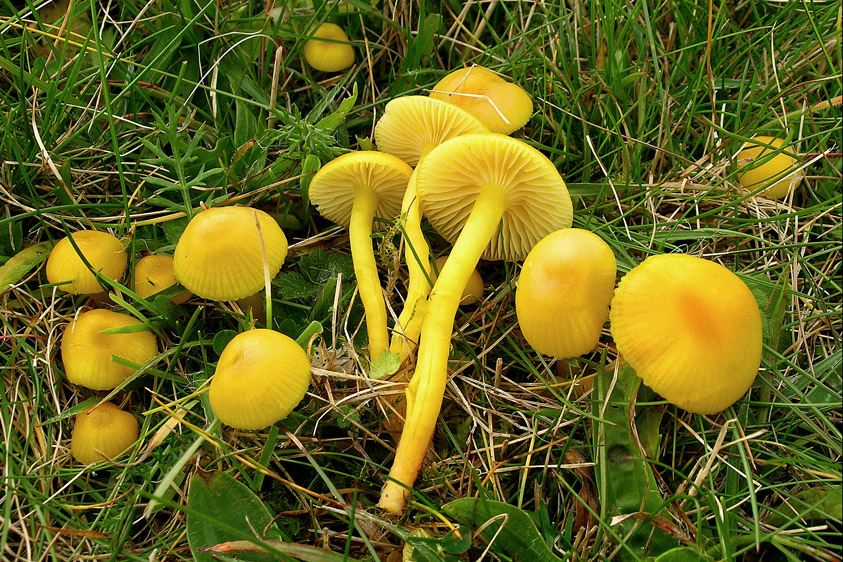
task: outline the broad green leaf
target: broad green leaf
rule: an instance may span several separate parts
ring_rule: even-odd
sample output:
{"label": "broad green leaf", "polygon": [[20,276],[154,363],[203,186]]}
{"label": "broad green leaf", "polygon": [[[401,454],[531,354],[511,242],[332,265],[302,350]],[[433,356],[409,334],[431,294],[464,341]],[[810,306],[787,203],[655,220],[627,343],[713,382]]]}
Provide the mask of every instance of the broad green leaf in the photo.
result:
{"label": "broad green leaf", "polygon": [[529,515],[517,507],[502,502],[477,498],[462,498],[443,506],[443,512],[464,525],[476,528],[482,527],[481,536],[488,542],[494,541],[494,548],[499,547],[508,556],[514,560],[526,562],[563,562],[548,547]]}
{"label": "broad green leaf", "polygon": [[228,344],[237,334],[236,330],[232,330],[222,330],[215,335],[212,343],[214,351],[217,355],[221,355],[223,351]]}
{"label": "broad green leaf", "polygon": [[619,560],[639,559],[646,555],[656,556],[678,546],[678,541],[672,536],[645,523],[632,514],[658,515],[664,504],[650,464],[642,457],[637,443],[638,437],[629,423],[629,409],[641,382],[632,368],[625,364],[619,370],[617,380],[611,394],[612,370],[602,369],[596,378],[598,399],[594,404],[594,414],[604,421],[594,423],[594,432],[596,465],[595,476],[597,481],[602,517],[607,520],[617,517],[619,522],[614,526],[615,533],[626,538],[625,547],[618,555]]}
{"label": "broad green leaf", "polygon": [[380,380],[390,376],[399,370],[401,359],[399,354],[390,353],[388,350],[385,350],[370,364],[369,377],[375,380]]}
{"label": "broad green leaf", "polygon": [[[187,530],[188,540],[193,557],[198,562],[216,562],[220,560],[235,560],[236,556],[228,557],[223,554],[213,554],[202,550],[228,541],[243,540],[247,537],[252,537],[256,541],[249,543],[264,546],[266,540],[287,540],[278,529],[268,509],[254,493],[241,482],[222,472],[206,472],[201,469],[191,476],[188,500]],[[271,562],[285,559],[269,553],[254,552],[249,554],[248,560],[255,562]]]}

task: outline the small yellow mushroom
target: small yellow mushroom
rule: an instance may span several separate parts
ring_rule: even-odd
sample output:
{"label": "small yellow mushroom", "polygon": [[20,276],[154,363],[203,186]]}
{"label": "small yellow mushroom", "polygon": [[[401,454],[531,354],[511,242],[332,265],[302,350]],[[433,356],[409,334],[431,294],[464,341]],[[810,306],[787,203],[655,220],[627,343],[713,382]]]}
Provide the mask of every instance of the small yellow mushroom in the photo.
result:
{"label": "small yellow mushroom", "polygon": [[96,390],[109,390],[115,388],[135,372],[132,368],[115,362],[112,357],[118,357],[137,364],[145,364],[158,354],[157,343],[154,333],[145,330],[114,334],[102,334],[105,329],[139,326],[142,322],[131,316],[103,309],[94,309],[80,314],[65,328],[61,344],[61,354],[68,382]]}
{"label": "small yellow mushroom", "polygon": [[232,427],[245,430],[256,430],[264,428],[286,417],[305,396],[311,379],[310,360],[307,354],[294,340],[278,332],[266,329],[254,329],[235,336],[227,345],[221,355],[209,387],[208,396],[212,410],[222,422]]}
{"label": "small yellow mushroom", "polygon": [[111,402],[106,402],[76,415],[71,438],[71,454],[76,461],[86,465],[102,461],[106,459],[115,459],[138,439],[139,431],[139,425],[135,417],[129,412],[122,410]]}
{"label": "small yellow mushroom", "polygon": [[354,51],[344,30],[336,24],[325,22],[320,25],[309,40],[304,45],[303,52],[306,62],[316,70],[324,72],[339,72],[351,66],[354,62]]}
{"label": "small yellow mushroom", "polygon": [[[758,136],[745,144],[743,149],[736,155],[736,163],[739,168],[737,174],[738,181],[744,189],[754,192],[764,187],[756,196],[762,196],[774,199],[781,199],[785,197],[798,185],[802,178],[802,174],[798,170],[798,162],[783,149],[784,142],[781,138]],[[764,145],[772,146],[772,149]]]}
{"label": "small yellow mushroom", "polygon": [[[95,275],[94,271],[114,280],[119,280],[124,274],[127,264],[127,255],[120,240],[108,232],[88,230],[80,230],[59,241],[51,251],[46,264],[46,275],[49,283],[58,285],[58,289],[76,295],[80,294],[91,295],[103,292],[103,288]],[[90,265],[90,269],[80,257],[80,253]]]}

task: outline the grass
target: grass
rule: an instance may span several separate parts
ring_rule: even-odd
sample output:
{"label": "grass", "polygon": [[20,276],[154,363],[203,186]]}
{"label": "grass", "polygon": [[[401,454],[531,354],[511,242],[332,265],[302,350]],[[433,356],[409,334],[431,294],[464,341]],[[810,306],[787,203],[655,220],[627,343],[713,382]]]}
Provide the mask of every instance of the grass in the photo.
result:
{"label": "grass", "polygon": [[[382,426],[385,394],[400,392],[400,385],[368,379],[345,232],[323,221],[305,199],[309,173],[347,149],[365,148],[386,102],[397,95],[426,92],[449,70],[476,62],[523,86],[535,100],[535,112],[520,136],[555,162],[575,198],[575,225],[597,232],[614,249],[621,276],[649,255],[679,251],[719,261],[744,279],[762,305],[765,333],[763,366],[751,393],[721,415],[695,416],[639,391],[636,434],[649,457],[669,519],[700,551],[719,561],[840,560],[840,512],[823,499],[841,491],[841,110],[843,55],[840,2],[509,2],[291,2],[282,22],[272,23],[262,2],[74,2],[67,24],[37,13],[36,4],[0,1],[0,255],[9,258],[29,246],[87,227],[106,228],[126,240],[134,263],[144,252],[170,253],[186,220],[202,206],[235,201],[278,213],[291,244],[291,255],[273,289],[273,327],[296,338],[312,320],[326,328],[314,345],[314,382],[295,414],[269,431],[241,432],[215,425],[201,393],[226,340],[254,320],[235,303],[143,301],[117,286],[124,302],[157,329],[162,352],[158,361],[113,397],[141,420],[141,437],[129,460],[149,456],[133,466],[78,467],[68,454],[72,416],[103,396],[66,383],[58,349],[63,327],[86,299],[67,295],[48,285],[42,267],[29,267],[2,296],[2,364],[0,548],[4,560],[192,560],[185,529],[189,479],[198,468],[226,471],[259,496],[289,540],[355,559],[399,560],[406,532],[424,528],[430,538],[413,539],[429,560],[482,559],[518,560],[508,531],[492,538],[475,521],[472,545],[456,545],[448,531],[455,521],[442,506],[461,497],[500,500],[531,514],[548,549],[565,561],[637,558],[611,539],[620,532],[593,480],[601,473],[598,394],[571,383],[590,380],[616,356],[607,328],[598,353],[565,363],[538,355],[522,339],[515,320],[513,292],[519,264],[481,263],[488,296],[458,318],[448,387],[436,436],[406,517],[388,522],[375,506],[394,445]],[[782,201],[755,198],[738,188],[732,160],[742,141],[756,133],[787,137],[807,176],[793,195]],[[309,29],[323,20],[342,24],[356,49],[356,67],[328,76],[308,70],[300,53]],[[395,228],[380,238],[382,274],[393,281],[389,302],[400,309],[403,273],[394,258]],[[429,229],[436,254],[448,246]]]}

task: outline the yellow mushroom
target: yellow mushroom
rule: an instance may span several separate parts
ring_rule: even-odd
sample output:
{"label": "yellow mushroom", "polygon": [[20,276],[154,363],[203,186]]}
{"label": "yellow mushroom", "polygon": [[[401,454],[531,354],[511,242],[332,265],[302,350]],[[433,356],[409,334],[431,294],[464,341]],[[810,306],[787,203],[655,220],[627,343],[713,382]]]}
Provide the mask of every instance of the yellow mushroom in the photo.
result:
{"label": "yellow mushroom", "polygon": [[[403,96],[391,100],[386,106],[384,113],[375,126],[374,137],[379,150],[397,156],[411,166],[416,166],[433,148],[450,139],[464,134],[488,132],[488,128],[473,115],[457,106],[424,96]],[[426,298],[430,290],[429,247],[422,231],[418,196],[415,186],[415,176],[411,176],[402,201],[401,213],[404,241],[404,254],[408,272],[408,286],[406,298],[390,343],[390,352],[401,355],[402,361],[417,343],[425,310]]]}
{"label": "yellow mushroom", "polygon": [[441,235],[454,242],[453,249],[430,294],[427,313],[421,332],[416,369],[407,389],[407,417],[389,477],[382,492],[379,505],[393,514],[402,513],[409,487],[414,483],[432,436],[444,394],[453,322],[465,286],[480,258],[517,260],[524,258],[534,244],[550,232],[571,226],[573,212],[572,203],[565,184],[553,163],[537,150],[523,142],[501,134],[465,134],[447,141],[432,150],[417,168],[417,186],[422,212]]}
{"label": "yellow mushroom", "polygon": [[525,338],[536,351],[559,358],[575,357],[592,351],[598,343],[603,326],[607,320],[616,277],[616,260],[610,247],[596,234],[583,229],[569,228],[553,232],[536,244],[525,259],[518,281],[515,298],[516,312],[520,328]]}
{"label": "yellow mushroom", "polygon": [[293,340],[287,336],[268,329],[254,329],[237,335],[227,344],[220,357],[208,391],[209,402],[214,413],[223,423],[239,429],[256,430],[264,428],[286,417],[305,396],[311,379],[310,368],[310,359],[305,351]]}
{"label": "yellow mushroom", "polygon": [[223,301],[240,299],[254,294],[265,287],[266,269],[270,279],[278,273],[287,255],[287,240],[282,230],[271,216],[260,210],[247,207],[214,207],[202,211],[193,217],[182,234],[175,249],[173,265],[176,278],[187,289],[201,298]]}
{"label": "yellow mushroom", "polygon": [[[140,259],[135,265],[133,280],[133,289],[136,294],[144,299],[167,289],[178,283],[174,270],[172,257],[165,255],[154,255],[150,254]],[[191,295],[190,291],[185,291],[171,299],[174,304],[180,304],[189,299]]]}
{"label": "yellow mushroom", "polygon": [[115,388],[135,372],[133,368],[115,362],[112,357],[117,357],[143,366],[158,354],[156,337],[152,332],[145,330],[122,333],[101,333],[105,330],[116,328],[132,328],[141,325],[140,321],[131,316],[103,309],[94,309],[80,314],[64,329],[61,345],[61,355],[68,382],[96,390],[109,390]]}
{"label": "yellow mushroom", "polygon": [[785,197],[798,185],[802,178],[802,174],[798,170],[797,160],[785,152],[784,139],[764,136],[757,136],[745,144],[741,151],[736,155],[736,163],[738,167],[737,175],[738,181],[744,189],[754,192],[762,188],[764,189],[755,195],[775,199],[781,199]]}
{"label": "yellow mushroom", "polygon": [[481,66],[474,66],[454,71],[438,82],[431,90],[430,97],[457,105],[475,116],[488,127],[491,132],[510,134],[524,126],[528,122],[533,110],[531,98],[524,89],[516,84],[508,82],[493,72]]}
{"label": "yellow mushroom", "polygon": [[743,281],[726,267],[710,260],[683,254],[665,254],[650,257],[627,273],[621,280],[611,303],[610,326],[618,351],[647,385],[670,402],[690,412],[704,414],[714,414],[730,406],[749,390],[759,369],[762,352],[762,327],[760,310],[752,293]]}
{"label": "yellow mushroom", "polygon": [[314,176],[309,186],[309,197],[321,215],[335,223],[348,228],[350,246],[360,298],[364,307],[369,343],[369,357],[374,360],[388,347],[388,337],[386,307],[380,282],[378,276],[371,235],[375,218],[393,219],[397,216],[412,170],[405,162],[393,155],[374,151],[357,151],[345,154],[325,164]]}
{"label": "yellow mushroom", "polygon": [[87,410],[79,413],[75,418],[71,439],[71,455],[78,462],[86,465],[96,463],[108,459],[115,459],[138,439],[139,431],[139,425],[135,417],[129,412],[122,410],[111,402],[106,402]]}
{"label": "yellow mushroom", "polygon": [[354,62],[354,51],[344,30],[336,24],[325,22],[320,25],[304,45],[303,52],[306,62],[316,70],[324,72],[338,72],[351,66]]}
{"label": "yellow mushroom", "polygon": [[[100,293],[104,290],[94,272],[114,280],[122,278],[127,265],[127,255],[120,240],[108,232],[89,230],[82,230],[73,233],[59,241],[51,251],[46,264],[46,274],[48,282],[57,285],[60,290],[73,294],[81,294],[90,295]],[[80,256],[80,252],[89,265],[90,269]]]}

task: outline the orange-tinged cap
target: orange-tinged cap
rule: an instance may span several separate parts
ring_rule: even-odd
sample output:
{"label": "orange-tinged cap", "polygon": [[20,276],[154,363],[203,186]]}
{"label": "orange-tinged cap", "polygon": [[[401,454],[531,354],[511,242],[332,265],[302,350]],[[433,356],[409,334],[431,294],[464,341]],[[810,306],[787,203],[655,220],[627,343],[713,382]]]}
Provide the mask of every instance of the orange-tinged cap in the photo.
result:
{"label": "orange-tinged cap", "polygon": [[528,122],[533,110],[532,101],[528,93],[521,87],[516,84],[506,81],[488,69],[478,66],[473,66],[457,70],[449,74],[433,87],[429,97],[457,105],[472,114],[485,124],[491,132],[510,134],[524,126]]}
{"label": "orange-tinged cap", "polygon": [[560,358],[575,357],[591,351],[596,347],[604,324],[607,320],[616,278],[616,260],[610,247],[596,234],[583,229],[567,228],[551,233],[536,244],[525,259],[518,281],[515,299],[518,322],[525,339],[538,352]]}
{"label": "orange-tinged cap", "polygon": [[[756,195],[776,199],[782,199],[801,182],[802,174],[798,171],[798,165],[795,159],[784,151],[775,152],[784,145],[784,139],[764,136],[758,136],[744,144],[744,148],[736,155],[736,162],[739,167],[737,178],[741,186],[750,191],[755,191],[763,187],[768,186]],[[769,145],[776,148],[772,149],[762,145]]]}
{"label": "orange-tinged cap", "polygon": [[[54,246],[48,258],[46,266],[46,274],[49,284],[59,284],[58,288],[71,294],[93,294],[100,293],[104,290],[94,274],[85,264],[68,237],[65,237]],[[127,265],[127,255],[120,240],[108,232],[87,230],[71,233],[70,237],[94,270],[111,279],[118,280],[122,277]]]}
{"label": "orange-tinged cap", "polygon": [[71,454],[76,461],[82,464],[90,464],[117,457],[138,439],[139,431],[139,425],[135,417],[129,412],[122,410],[111,402],[106,402],[76,415],[72,432],[71,443]]}
{"label": "orange-tinged cap", "polygon": [[612,334],[619,352],[647,385],[670,402],[693,413],[710,414],[720,412],[741,398],[751,387],[760,365],[762,349],[762,328],[760,311],[753,295],[744,282],[724,266],[709,260],[682,254],[653,255],[627,273],[620,282],[611,304],[610,321]]}
{"label": "orange-tinged cap", "polygon": [[303,51],[306,62],[316,70],[324,72],[338,72],[351,66],[354,62],[354,51],[344,30],[336,24],[326,22],[321,24],[313,34],[313,38],[306,42]]}
{"label": "orange-tinged cap", "polygon": [[133,368],[122,365],[112,360],[112,355],[140,365],[145,364],[157,355],[158,351],[156,338],[152,332],[144,330],[126,333],[106,334],[100,333],[106,329],[138,326],[142,322],[131,316],[103,309],[94,309],[80,314],[64,329],[61,345],[61,355],[68,382],[96,390],[107,390],[115,388],[135,372]]}
{"label": "orange-tinged cap", "polygon": [[228,344],[222,352],[210,385],[208,397],[213,411],[222,422],[238,429],[255,430],[264,428],[286,417],[305,396],[311,379],[310,369],[311,365],[309,356],[296,342],[287,336],[268,329],[255,329],[237,335]]}
{"label": "orange-tinged cap", "polygon": [[265,287],[264,248],[269,277],[273,278],[279,271],[287,255],[287,239],[275,220],[263,211],[247,207],[213,207],[200,212],[188,223],[175,249],[173,266],[176,278],[187,289],[199,297],[214,300],[235,300],[249,296]]}

